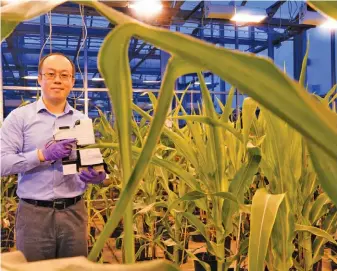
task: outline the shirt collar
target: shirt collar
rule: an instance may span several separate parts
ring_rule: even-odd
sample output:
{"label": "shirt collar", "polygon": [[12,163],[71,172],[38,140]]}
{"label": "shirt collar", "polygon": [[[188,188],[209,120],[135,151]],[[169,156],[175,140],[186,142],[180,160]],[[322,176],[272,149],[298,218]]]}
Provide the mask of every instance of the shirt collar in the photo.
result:
{"label": "shirt collar", "polygon": [[[44,111],[48,111],[42,99],[43,98],[39,98],[38,102],[37,100],[37,105],[36,109],[37,113],[39,113]],[[74,110],[74,109],[67,101],[65,106],[64,113],[65,114],[73,114]]]}

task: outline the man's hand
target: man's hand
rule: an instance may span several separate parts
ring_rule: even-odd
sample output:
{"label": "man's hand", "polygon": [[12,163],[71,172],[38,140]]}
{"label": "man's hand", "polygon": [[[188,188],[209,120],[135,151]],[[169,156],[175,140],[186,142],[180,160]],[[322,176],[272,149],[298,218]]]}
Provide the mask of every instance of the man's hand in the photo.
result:
{"label": "man's hand", "polygon": [[40,161],[53,161],[61,159],[67,157],[71,154],[72,149],[72,145],[76,142],[76,139],[65,139],[67,140],[63,140],[56,142],[41,150],[38,150],[38,154]]}
{"label": "man's hand", "polygon": [[104,181],[106,177],[106,173],[104,172],[98,172],[92,168],[90,167],[88,167],[88,171],[81,171],[79,175],[79,176],[81,180],[82,181],[86,183],[98,184]]}

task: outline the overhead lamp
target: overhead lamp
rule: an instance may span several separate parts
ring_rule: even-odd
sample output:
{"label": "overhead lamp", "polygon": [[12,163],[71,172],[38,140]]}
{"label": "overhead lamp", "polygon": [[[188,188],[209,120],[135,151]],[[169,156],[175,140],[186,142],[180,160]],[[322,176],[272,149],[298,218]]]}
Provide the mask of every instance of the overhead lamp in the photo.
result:
{"label": "overhead lamp", "polygon": [[143,83],[153,84],[157,83],[161,83],[161,81],[151,80],[144,80]]}
{"label": "overhead lamp", "polygon": [[158,0],[138,0],[131,4],[129,4],[129,8],[133,9],[136,13],[142,16],[148,17],[153,16],[157,14],[161,11],[163,7],[160,1]]}
{"label": "overhead lamp", "polygon": [[247,7],[243,6],[223,5],[212,3],[215,1],[205,3],[205,18],[224,19],[229,19],[229,20],[243,23],[255,23],[260,22],[267,17],[266,11],[263,9]]}
{"label": "overhead lamp", "polygon": [[232,21],[243,23],[256,23],[260,22],[266,18],[267,16],[266,11],[261,9],[254,8],[240,7],[235,7],[235,11],[233,16],[229,19]]}
{"label": "overhead lamp", "polygon": [[90,80],[95,81],[104,81],[104,78],[93,78]]}
{"label": "overhead lamp", "polygon": [[29,76],[24,76],[21,78],[28,80],[37,80],[38,78],[38,76],[32,75],[27,75]]}
{"label": "overhead lamp", "polygon": [[244,23],[256,23],[260,22],[266,18],[268,16],[264,15],[259,15],[244,13],[236,13],[230,20],[232,21]]}
{"label": "overhead lamp", "polygon": [[307,3],[304,3],[301,8],[299,12],[299,24],[313,25],[326,29],[337,29],[337,21],[324,15],[310,7]]}
{"label": "overhead lamp", "polygon": [[328,19],[319,26],[326,29],[337,29],[337,21],[329,18],[330,19]]}
{"label": "overhead lamp", "polygon": [[[213,83],[209,82],[204,83],[207,85],[211,85]],[[194,82],[195,85],[200,85],[200,82]]]}

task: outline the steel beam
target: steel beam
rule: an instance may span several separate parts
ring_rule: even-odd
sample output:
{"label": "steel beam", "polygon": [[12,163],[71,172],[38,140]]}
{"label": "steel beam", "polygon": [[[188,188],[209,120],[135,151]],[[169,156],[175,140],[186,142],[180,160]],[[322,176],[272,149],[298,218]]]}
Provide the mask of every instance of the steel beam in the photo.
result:
{"label": "steel beam", "polygon": [[333,87],[336,83],[336,39],[335,30],[331,30],[331,86]]}
{"label": "steel beam", "polygon": [[[38,55],[40,52],[40,48],[26,48],[25,47],[18,49],[14,49],[23,54],[36,55]],[[74,55],[76,51],[75,52],[75,47],[74,49],[68,48],[64,48],[66,49],[62,49],[62,52],[67,55]],[[98,53],[98,51],[91,50],[89,51],[88,49],[88,57],[97,57]],[[9,53],[12,51],[8,48],[5,47],[1,49],[3,53]],[[146,54],[142,53],[134,56],[133,58],[137,58],[142,59]],[[156,54],[155,55],[151,55],[151,59],[160,59],[160,55]],[[84,52],[82,50],[79,54],[79,56],[83,56],[84,54]],[[35,64],[35,61],[34,63],[31,64]]]}
{"label": "steel beam", "polygon": [[[332,87],[335,86],[336,82],[336,39],[335,30],[331,30],[331,81]],[[334,109],[336,113],[337,111],[337,99],[335,99],[334,104]],[[334,94],[336,94],[337,92],[337,90],[335,90]]]}
{"label": "steel beam", "polygon": [[204,0],[200,1],[198,5],[193,8],[193,10],[189,11],[188,12],[184,17],[184,21],[185,21],[189,20],[194,13],[200,9],[202,9],[204,6],[204,1],[202,1]]}
{"label": "steel beam", "polygon": [[306,49],[306,30],[298,35],[295,35],[294,37],[293,48],[294,55],[293,59],[294,63],[294,78],[295,80],[299,80],[302,68],[302,64]]}
{"label": "steel beam", "polygon": [[267,14],[269,19],[273,17],[281,6],[287,1],[284,0],[280,0],[282,1],[277,1],[267,8],[266,11]]}
{"label": "steel beam", "polygon": [[272,31],[269,32],[268,30],[268,57],[272,59],[273,61],[274,59],[274,54],[273,35]]}
{"label": "steel beam", "polygon": [[131,68],[131,73],[132,73],[145,61],[146,61],[147,58],[153,54],[154,54],[154,53],[157,49],[156,47],[152,47],[152,48],[147,55],[144,56],[136,65]]}

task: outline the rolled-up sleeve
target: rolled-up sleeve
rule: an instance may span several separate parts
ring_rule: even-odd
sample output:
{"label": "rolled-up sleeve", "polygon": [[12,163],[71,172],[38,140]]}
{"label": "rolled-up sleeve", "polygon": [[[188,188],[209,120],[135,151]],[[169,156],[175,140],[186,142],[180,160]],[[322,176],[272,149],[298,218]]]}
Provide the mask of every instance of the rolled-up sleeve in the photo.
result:
{"label": "rolled-up sleeve", "polygon": [[1,176],[5,176],[13,174],[22,173],[27,171],[40,165],[40,163],[37,152],[37,149],[33,150],[23,153],[23,140],[24,136],[23,121],[18,115],[17,117],[13,111],[5,120],[1,128]]}

